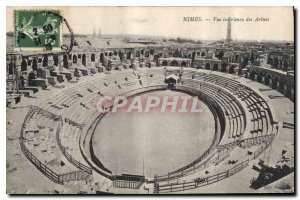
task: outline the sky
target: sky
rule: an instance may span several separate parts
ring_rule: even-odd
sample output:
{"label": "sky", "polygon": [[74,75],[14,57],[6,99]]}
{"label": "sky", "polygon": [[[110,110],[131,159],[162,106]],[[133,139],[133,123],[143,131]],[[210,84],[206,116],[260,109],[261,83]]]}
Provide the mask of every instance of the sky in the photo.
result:
{"label": "sky", "polygon": [[[82,34],[92,34],[94,27],[98,33],[99,26],[102,34],[129,34],[189,38],[197,40],[217,40],[226,38],[227,22],[223,18],[231,17],[233,18],[244,19],[244,21],[234,21],[231,23],[232,29],[232,38],[239,40],[284,40],[293,41],[294,35],[293,7],[45,7],[48,9],[60,9],[75,33]],[[13,31],[13,9],[45,9],[40,7],[7,7],[6,17],[7,17],[6,31]],[[184,21],[184,17],[198,17],[204,21],[196,21],[192,22]],[[257,18],[261,18],[268,19],[268,21],[253,21]],[[246,18],[252,18],[252,21],[246,21]],[[217,18],[221,19],[221,21],[213,21]],[[68,33],[65,27],[63,33]]]}

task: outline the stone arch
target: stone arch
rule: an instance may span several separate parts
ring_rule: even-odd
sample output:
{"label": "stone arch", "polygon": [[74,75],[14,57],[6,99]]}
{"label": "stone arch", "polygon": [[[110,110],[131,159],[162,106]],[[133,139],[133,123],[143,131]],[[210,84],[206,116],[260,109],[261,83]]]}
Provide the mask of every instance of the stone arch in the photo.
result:
{"label": "stone arch", "polygon": [[221,65],[221,72],[226,72],[226,70],[227,64],[223,62]]}
{"label": "stone arch", "polygon": [[172,66],[178,66],[179,65],[177,61],[175,60],[174,60],[169,64]]}
{"label": "stone arch", "polygon": [[274,60],[273,66],[277,69],[279,66],[279,61],[278,57],[275,57]]}
{"label": "stone arch", "polygon": [[74,53],[73,58],[73,63],[77,63],[77,57]]}
{"label": "stone arch", "polygon": [[269,74],[265,76],[265,82],[264,80],[265,85],[270,86],[271,84],[272,79],[270,75]]}
{"label": "stone arch", "polygon": [[140,57],[140,51],[138,50],[135,52],[136,56],[136,57]]}
{"label": "stone arch", "polygon": [[27,64],[26,59],[23,58],[21,64],[21,71],[27,71]]}
{"label": "stone arch", "polygon": [[111,52],[110,51],[108,55],[110,56],[113,56],[113,53]]}
{"label": "stone arch", "polygon": [[198,53],[195,55],[200,56],[200,52],[196,52]]}
{"label": "stone arch", "polygon": [[218,71],[218,64],[214,64],[213,67],[213,71]]}
{"label": "stone arch", "polygon": [[124,54],[122,51],[119,51],[118,55],[121,61],[123,61],[124,57],[123,58]]}
{"label": "stone arch", "polygon": [[272,88],[276,90],[277,90],[278,85],[279,81],[279,78],[276,76],[272,81]]}
{"label": "stone arch", "polygon": [[146,65],[147,68],[151,68],[151,63],[149,62],[147,62]]}
{"label": "stone arch", "polygon": [[260,72],[257,76],[257,82],[262,83],[262,78],[263,76]]}
{"label": "stone arch", "polygon": [[14,73],[14,67],[15,63],[10,62],[8,66],[8,71],[9,75],[15,74]]}
{"label": "stone arch", "polygon": [[48,65],[48,56],[46,55],[44,55],[43,60],[43,67],[47,67]]}
{"label": "stone arch", "polygon": [[103,65],[104,61],[104,53],[100,53],[100,63],[102,63]]}
{"label": "stone arch", "polygon": [[236,54],[234,57],[235,62],[237,62],[239,58],[239,55]]}
{"label": "stone arch", "polygon": [[108,56],[108,52],[105,52],[105,56]]}
{"label": "stone arch", "polygon": [[267,64],[269,64],[273,66],[273,59],[272,58],[268,58]]}
{"label": "stone arch", "polygon": [[252,80],[255,80],[255,75],[257,74],[254,70],[250,72],[250,77],[248,77]]}
{"label": "stone arch", "polygon": [[288,65],[289,65],[287,60],[285,59],[283,62],[283,68],[281,68],[285,71],[289,70],[288,69]]}
{"label": "stone arch", "polygon": [[32,70],[37,70],[37,66],[38,62],[36,58],[33,58],[32,66]]}
{"label": "stone arch", "polygon": [[182,67],[186,67],[187,65],[188,64],[184,61],[182,61],[181,64]]}
{"label": "stone arch", "polygon": [[65,54],[63,57],[63,66],[64,68],[68,68],[68,55]]}
{"label": "stone arch", "polygon": [[206,63],[205,65],[205,69],[210,70],[210,63]]}
{"label": "stone arch", "polygon": [[168,66],[168,62],[165,60],[163,61],[162,62],[162,66]]}
{"label": "stone arch", "polygon": [[126,55],[126,59],[131,59],[131,52],[127,52]]}
{"label": "stone arch", "polygon": [[95,62],[95,54],[93,52],[91,55],[91,62]]}
{"label": "stone arch", "polygon": [[82,54],[82,65],[86,66],[86,54]]}
{"label": "stone arch", "polygon": [[189,53],[187,57],[190,58],[193,56],[190,54]]}
{"label": "stone arch", "polygon": [[229,74],[233,74],[235,71],[235,66],[233,65],[232,64],[229,68],[228,72]]}
{"label": "stone arch", "polygon": [[206,56],[205,52],[202,52],[201,54],[201,58],[202,57]]}

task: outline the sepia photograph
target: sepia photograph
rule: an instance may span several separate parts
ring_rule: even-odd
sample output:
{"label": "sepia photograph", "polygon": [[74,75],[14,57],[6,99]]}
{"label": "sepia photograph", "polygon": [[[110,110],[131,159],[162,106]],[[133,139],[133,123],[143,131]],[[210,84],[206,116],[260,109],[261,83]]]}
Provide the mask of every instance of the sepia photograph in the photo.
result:
{"label": "sepia photograph", "polygon": [[64,194],[107,195],[218,195],[258,195],[267,194],[296,195],[295,157],[296,113],[295,109],[296,95],[295,27],[296,11],[293,6],[205,6],[40,6],[35,7],[25,6],[6,6],[6,132],[5,136],[6,150],[6,193],[10,195]]}

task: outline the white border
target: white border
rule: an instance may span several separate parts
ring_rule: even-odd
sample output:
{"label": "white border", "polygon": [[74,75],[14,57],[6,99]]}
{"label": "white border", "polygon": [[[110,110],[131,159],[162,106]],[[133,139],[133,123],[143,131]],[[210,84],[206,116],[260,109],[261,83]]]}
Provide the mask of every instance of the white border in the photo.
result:
{"label": "white border", "polygon": [[[116,0],[112,1],[82,0],[71,1],[69,0],[43,0],[39,1],[35,0],[6,0],[5,2],[1,1],[0,14],[1,23],[0,24],[1,29],[0,32],[0,76],[1,84],[0,82],[1,100],[1,110],[3,114],[0,118],[1,128],[0,132],[1,136],[0,141],[1,153],[0,157],[1,181],[0,187],[1,191],[0,196],[1,199],[7,199],[10,197],[6,193],[6,121],[6,99],[5,101],[6,93],[6,42],[6,6],[295,6],[296,11],[299,19],[300,1],[298,0],[273,0],[268,2],[260,0],[243,1],[233,0],[229,0],[225,1],[221,0],[211,0],[207,1],[191,0],[175,0],[162,2],[162,0]],[[297,175],[297,186],[296,191],[299,192],[299,175]],[[298,134],[297,139],[297,149],[298,149],[300,137]],[[53,196],[49,197],[42,196],[36,198],[43,198],[48,199],[53,198]],[[206,199],[210,197],[199,196],[195,198]],[[227,197],[213,196],[213,198],[229,198]],[[299,52],[297,46],[297,54],[296,58],[299,58]],[[299,153],[297,150],[297,161],[299,161]],[[271,199],[268,197],[260,197],[260,199]],[[243,197],[247,199],[252,199],[257,197]],[[299,84],[297,84],[297,93],[299,93]],[[34,197],[25,197],[25,199],[33,199]],[[296,26],[299,27],[299,23],[296,19]],[[192,198],[189,196],[186,197],[180,196],[180,198]],[[299,32],[298,30],[296,37],[297,39],[299,36]],[[297,77],[299,77],[299,68],[297,71]],[[99,198],[110,198],[112,197],[101,197]],[[148,198],[150,197],[144,196],[141,198]],[[170,199],[173,197],[167,197],[166,199]],[[298,173],[298,167],[295,172]],[[297,121],[299,123],[299,115]],[[156,198],[162,199],[162,197],[158,197]],[[82,198],[82,195],[77,197]],[[271,198],[277,197],[275,196]]]}

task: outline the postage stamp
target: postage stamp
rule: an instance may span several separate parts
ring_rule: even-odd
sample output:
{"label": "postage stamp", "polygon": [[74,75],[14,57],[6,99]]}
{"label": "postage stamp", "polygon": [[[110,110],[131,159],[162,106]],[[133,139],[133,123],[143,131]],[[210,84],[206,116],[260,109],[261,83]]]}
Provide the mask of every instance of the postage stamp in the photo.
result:
{"label": "postage stamp", "polygon": [[62,33],[61,29],[60,10],[14,10],[14,24],[15,44],[15,48],[26,48],[45,49],[50,50],[54,48],[60,48],[61,44],[61,33]]}

